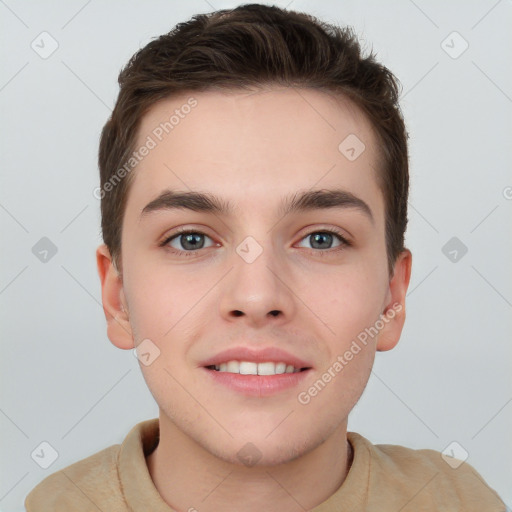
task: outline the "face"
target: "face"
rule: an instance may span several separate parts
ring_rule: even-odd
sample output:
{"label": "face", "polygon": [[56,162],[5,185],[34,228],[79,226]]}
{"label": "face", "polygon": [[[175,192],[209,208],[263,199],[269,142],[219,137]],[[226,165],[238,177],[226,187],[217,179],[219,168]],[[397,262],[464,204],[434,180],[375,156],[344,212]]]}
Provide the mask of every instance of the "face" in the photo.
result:
{"label": "face", "polygon": [[[136,147],[153,146],[136,166],[126,206],[122,235],[122,280],[117,281],[120,309],[118,325],[126,317],[126,330],[110,326],[109,337],[117,346],[128,349],[142,342],[147,364],[140,364],[145,379],[164,417],[203,448],[221,459],[240,464],[237,452],[248,441],[260,450],[260,464],[279,464],[309,452],[336,433],[345,430],[347,417],[366,385],[377,349],[390,349],[399,339],[404,313],[388,314],[394,303],[403,301],[408,282],[407,258],[399,261],[400,268],[391,282],[387,270],[383,197],[376,180],[379,157],[371,127],[359,110],[346,100],[315,91],[274,88],[255,92],[205,92],[182,95],[155,105],[143,119]],[[282,371],[283,364],[256,366],[257,361],[293,364],[304,371],[265,376],[235,375],[233,363],[218,371],[205,367],[233,360],[245,361],[239,371]],[[375,325],[384,314],[390,320],[363,344],[361,333]],[[180,113],[171,130],[165,123],[177,109]],[[246,349],[245,353],[216,356],[229,349]]]}

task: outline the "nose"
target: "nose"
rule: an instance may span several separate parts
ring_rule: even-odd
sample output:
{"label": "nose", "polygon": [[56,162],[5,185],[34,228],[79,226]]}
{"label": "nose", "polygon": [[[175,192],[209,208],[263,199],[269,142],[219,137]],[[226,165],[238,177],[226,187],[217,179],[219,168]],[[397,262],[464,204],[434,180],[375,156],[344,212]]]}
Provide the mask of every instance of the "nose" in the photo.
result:
{"label": "nose", "polygon": [[296,307],[289,274],[283,257],[278,257],[268,244],[265,248],[253,239],[244,246],[243,242],[232,255],[233,268],[224,284],[220,303],[221,315],[228,321],[244,322],[249,326],[256,328],[269,324],[274,326],[284,324],[292,318]]}

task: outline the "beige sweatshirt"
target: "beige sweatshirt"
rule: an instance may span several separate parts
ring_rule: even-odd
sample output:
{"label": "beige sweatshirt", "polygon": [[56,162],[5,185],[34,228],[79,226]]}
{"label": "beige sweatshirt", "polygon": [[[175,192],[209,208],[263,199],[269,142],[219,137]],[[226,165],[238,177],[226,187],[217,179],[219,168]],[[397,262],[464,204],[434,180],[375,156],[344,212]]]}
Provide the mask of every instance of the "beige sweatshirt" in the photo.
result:
{"label": "beige sweatshirt", "polygon": [[[444,460],[439,452],[432,450],[416,450],[394,445],[374,445],[358,433],[348,432],[347,437],[353,448],[353,461],[347,477],[338,490],[326,501],[314,508],[310,512],[360,512],[364,511],[385,512],[459,511],[470,512],[503,512],[507,509],[495,491],[491,489],[471,466],[465,463],[454,469]],[[104,512],[175,512],[162,499],[153,483],[146,464],[145,456],[155,448],[158,442],[159,426],[158,419],[150,419],[134,426],[121,445],[114,445],[67,467],[47,477],[30,492],[25,501],[27,512],[87,512],[100,510]]]}

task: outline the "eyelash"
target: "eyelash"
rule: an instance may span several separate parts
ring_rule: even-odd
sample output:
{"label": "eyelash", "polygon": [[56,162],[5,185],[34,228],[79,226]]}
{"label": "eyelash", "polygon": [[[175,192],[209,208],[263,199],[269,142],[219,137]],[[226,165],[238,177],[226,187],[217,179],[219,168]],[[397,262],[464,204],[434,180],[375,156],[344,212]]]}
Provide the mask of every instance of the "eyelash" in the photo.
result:
{"label": "eyelash", "polygon": [[[301,238],[301,241],[314,234],[319,233],[331,234],[338,238],[341,243],[339,247],[324,250],[318,249],[309,249],[314,252],[314,253],[323,257],[333,254],[352,246],[352,243],[343,236],[342,232],[334,228],[328,229],[320,229],[312,231]],[[166,246],[170,241],[182,235],[189,234],[197,234],[207,236],[206,234],[198,230],[193,230],[185,228],[181,228],[165,239],[159,245],[160,247],[164,247],[175,255],[188,257],[197,255],[200,250],[184,251]]]}

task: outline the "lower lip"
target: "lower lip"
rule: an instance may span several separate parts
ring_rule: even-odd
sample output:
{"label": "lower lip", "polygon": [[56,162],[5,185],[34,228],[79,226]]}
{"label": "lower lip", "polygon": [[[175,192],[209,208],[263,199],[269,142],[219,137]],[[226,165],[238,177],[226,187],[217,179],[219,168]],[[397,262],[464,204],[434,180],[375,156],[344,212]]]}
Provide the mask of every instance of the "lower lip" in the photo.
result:
{"label": "lower lip", "polygon": [[267,376],[251,375],[246,375],[210,370],[203,367],[203,370],[207,372],[212,380],[217,383],[225,386],[241,394],[248,396],[256,396],[260,397],[273,395],[285,390],[293,388],[299,385],[310,373],[311,369],[295,373],[286,373]]}

